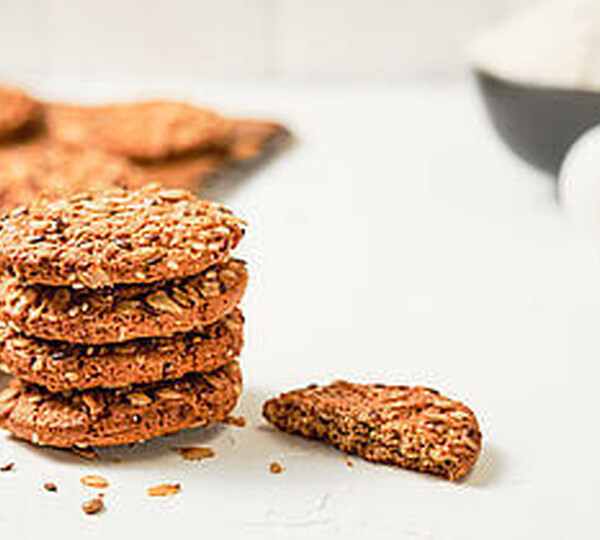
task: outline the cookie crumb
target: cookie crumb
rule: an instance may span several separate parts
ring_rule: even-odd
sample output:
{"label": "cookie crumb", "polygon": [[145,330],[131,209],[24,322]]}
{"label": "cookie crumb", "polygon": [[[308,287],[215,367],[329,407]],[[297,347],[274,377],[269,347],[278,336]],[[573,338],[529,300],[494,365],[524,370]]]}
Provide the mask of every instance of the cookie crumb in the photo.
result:
{"label": "cookie crumb", "polygon": [[101,498],[96,498],[85,501],[82,505],[82,509],[85,514],[92,515],[96,514],[100,512],[104,509],[104,504]]}
{"label": "cookie crumb", "polygon": [[10,462],[0,467],[0,472],[8,472],[14,470],[15,466],[15,464],[14,462]]}
{"label": "cookie crumb", "polygon": [[57,486],[55,483],[49,482],[47,482],[43,484],[44,491],[45,490],[49,492],[57,492],[58,490]]}
{"label": "cookie crumb", "polygon": [[92,448],[86,448],[88,449],[80,448],[74,448],[76,447],[70,449],[72,453],[73,453],[82,458],[86,460],[94,461],[96,460],[100,460],[100,455],[97,451]]}
{"label": "cookie crumb", "polygon": [[269,467],[270,473],[275,474],[279,474],[283,473],[284,469],[282,465],[280,463],[276,462],[271,462]]}
{"label": "cookie crumb", "polygon": [[81,484],[85,485],[85,486],[94,488],[103,489],[107,488],[109,486],[109,482],[104,477],[97,475],[87,475],[80,479]]}
{"label": "cookie crumb", "polygon": [[147,491],[148,496],[153,497],[166,497],[175,495],[181,491],[181,486],[178,482],[174,484],[162,484],[150,487]]}
{"label": "cookie crumb", "polygon": [[242,416],[228,416],[223,422],[223,423],[237,427],[242,428],[246,427],[247,423],[246,417]]}
{"label": "cookie crumb", "polygon": [[212,448],[203,446],[190,446],[188,447],[184,447],[176,448],[175,451],[181,455],[185,460],[198,461],[209,458],[212,458],[216,456],[215,452]]}

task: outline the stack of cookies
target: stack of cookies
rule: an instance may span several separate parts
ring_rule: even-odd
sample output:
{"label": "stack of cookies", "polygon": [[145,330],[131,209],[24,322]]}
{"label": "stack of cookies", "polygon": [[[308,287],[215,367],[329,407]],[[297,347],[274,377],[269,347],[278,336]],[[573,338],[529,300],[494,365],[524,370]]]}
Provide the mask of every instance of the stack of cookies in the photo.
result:
{"label": "stack of cookies", "polygon": [[187,192],[148,186],[136,191],[118,190],[84,194],[63,201],[39,201],[0,218],[0,333],[0,365],[15,377],[0,395],[0,426],[33,443],[61,447],[104,446],[136,442],[224,420],[235,406],[241,391],[241,373],[237,360],[243,343],[243,317],[238,307],[248,281],[245,263],[230,256],[244,234],[244,224],[220,205],[199,200]]}

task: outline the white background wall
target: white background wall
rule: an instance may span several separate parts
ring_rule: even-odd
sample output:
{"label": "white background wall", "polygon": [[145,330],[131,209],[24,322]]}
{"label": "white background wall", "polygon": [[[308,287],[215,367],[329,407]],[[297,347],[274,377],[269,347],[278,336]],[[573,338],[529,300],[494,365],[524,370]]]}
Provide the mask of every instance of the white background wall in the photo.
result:
{"label": "white background wall", "polygon": [[14,79],[38,77],[109,78],[236,78],[305,80],[348,79],[402,80],[408,77],[428,75],[438,76],[457,73],[463,64],[464,43],[475,30],[532,0],[0,0],[0,77]]}

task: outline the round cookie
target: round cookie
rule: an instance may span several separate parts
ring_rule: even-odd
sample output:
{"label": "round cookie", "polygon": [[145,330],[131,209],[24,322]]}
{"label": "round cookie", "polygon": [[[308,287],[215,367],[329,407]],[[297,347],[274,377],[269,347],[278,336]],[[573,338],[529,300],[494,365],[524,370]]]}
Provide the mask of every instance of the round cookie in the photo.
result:
{"label": "round cookie", "polygon": [[224,420],[236,405],[242,386],[241,373],[237,362],[233,362],[209,374],[191,374],[181,379],[119,390],[96,389],[83,392],[72,392],[53,394],[42,388],[16,379],[0,394],[0,426],[18,437],[40,445],[63,447],[109,446],[133,443]]}
{"label": "round cookie", "polygon": [[240,241],[244,232],[244,223],[223,207],[215,203],[199,200],[189,192],[178,190],[164,190],[154,184],[137,190],[115,189],[100,193],[85,193],[60,201],[37,201],[31,205],[0,217],[0,268],[25,282],[56,286],[73,285],[97,288],[129,283],[149,283],[194,275],[223,260]]}
{"label": "round cookie", "polygon": [[44,387],[53,392],[72,390],[84,390],[97,387],[108,388],[118,388],[126,386],[180,378],[190,373],[202,373],[214,371],[239,356],[243,343],[243,317],[241,311],[236,310],[213,324],[193,331],[165,338],[139,339],[123,343],[100,346],[77,345],[40,340],[15,332],[7,327],[0,330],[0,369],[24,380]]}
{"label": "round cookie", "polygon": [[95,108],[89,107],[50,103],[46,103],[43,107],[43,114],[47,133],[50,139],[59,143],[69,146],[80,147],[84,146],[88,147],[92,146],[91,137],[91,126]]}
{"label": "round cookie", "polygon": [[147,337],[163,337],[192,330],[214,322],[233,310],[242,299],[248,279],[245,263],[238,260],[228,260],[197,275],[180,280],[142,285],[127,285],[104,290],[76,289],[65,287],[25,286],[18,280],[9,278],[0,282],[0,317],[14,329],[38,338],[91,345],[120,342]]}
{"label": "round cookie", "polygon": [[31,122],[35,120],[39,112],[39,106],[38,102],[26,93],[18,89],[0,85],[0,139],[13,134]]}
{"label": "round cookie", "polygon": [[231,136],[231,130],[229,122],[214,112],[183,103],[164,101],[108,105],[95,110],[91,130],[91,137],[97,145],[107,151],[135,159],[146,160],[160,159],[189,152],[225,144]]}
{"label": "round cookie", "polygon": [[11,208],[30,203],[36,198],[40,196],[50,199],[72,195],[83,190],[122,187],[139,187],[145,183],[145,176],[142,170],[126,160],[99,151],[73,148],[47,142],[42,144],[23,145],[0,153],[0,207]]}

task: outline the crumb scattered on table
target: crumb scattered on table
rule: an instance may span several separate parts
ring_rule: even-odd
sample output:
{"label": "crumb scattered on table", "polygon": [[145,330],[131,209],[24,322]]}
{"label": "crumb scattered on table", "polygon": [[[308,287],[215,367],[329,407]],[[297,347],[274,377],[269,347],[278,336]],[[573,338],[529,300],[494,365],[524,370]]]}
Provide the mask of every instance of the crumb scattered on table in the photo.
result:
{"label": "crumb scattered on table", "polygon": [[271,462],[270,465],[269,469],[272,474],[281,474],[284,470],[283,466],[279,463],[277,462]]}
{"label": "crumb scattered on table", "polygon": [[246,427],[247,423],[246,417],[242,416],[230,416],[225,419],[223,423],[237,427],[241,428]]}
{"label": "crumb scattered on table", "polygon": [[177,448],[174,450],[181,455],[185,460],[195,461],[199,461],[205,459],[212,458],[216,456],[215,452],[212,448],[204,446],[191,446],[187,447],[183,447]]}
{"label": "crumb scattered on table", "polygon": [[154,486],[148,488],[147,493],[150,497],[166,497],[175,495],[181,491],[181,486],[179,483],[169,484],[167,483]]}
{"label": "crumb scattered on table", "polygon": [[97,475],[87,475],[80,479],[81,484],[86,485],[84,486],[102,489],[108,488],[109,484],[108,480],[101,476]]}
{"label": "crumb scattered on table", "polygon": [[96,514],[100,512],[104,509],[104,504],[101,497],[97,497],[99,498],[95,498],[85,501],[82,505],[82,509],[86,514],[91,515]]}
{"label": "crumb scattered on table", "polygon": [[71,448],[71,452],[84,459],[89,460],[100,460],[100,455],[95,449],[91,448]]}

